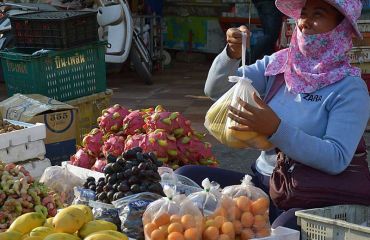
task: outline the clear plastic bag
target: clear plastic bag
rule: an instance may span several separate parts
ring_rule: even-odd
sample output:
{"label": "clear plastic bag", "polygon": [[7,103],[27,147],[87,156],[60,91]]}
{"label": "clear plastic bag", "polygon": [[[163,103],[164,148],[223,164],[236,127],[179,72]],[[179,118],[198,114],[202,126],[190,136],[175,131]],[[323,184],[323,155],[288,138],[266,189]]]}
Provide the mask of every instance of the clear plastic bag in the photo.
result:
{"label": "clear plastic bag", "polygon": [[252,85],[252,81],[250,79],[246,78],[244,69],[245,65],[245,53],[246,37],[243,33],[243,49],[242,62],[243,75],[242,77],[236,76],[230,76],[228,81],[236,83],[236,84],[211,106],[206,115],[204,124],[208,131],[220,142],[230,147],[237,148],[251,148],[264,150],[272,148],[272,146],[265,136],[253,131],[237,131],[229,128],[233,126],[238,126],[238,124],[227,116],[229,112],[228,108],[230,105],[241,111],[245,111],[242,106],[238,102],[238,98],[257,108],[257,105],[253,98],[253,93],[255,92],[259,98],[258,93]]}
{"label": "clear plastic bag", "polygon": [[74,187],[74,196],[75,196],[73,201],[72,204],[73,205],[79,204],[88,205],[90,200],[93,201],[95,200],[95,192],[89,189],[86,189],[82,187]]}
{"label": "clear plastic bag", "polygon": [[166,196],[150,204],[146,210],[143,217],[143,221],[145,236],[145,240],[151,240],[166,239],[170,240],[179,239],[200,240],[202,239],[203,223],[203,216],[197,207],[184,195],[176,195],[174,189],[168,186],[164,186],[164,192]]}
{"label": "clear plastic bag", "polygon": [[174,172],[171,168],[165,167],[160,167],[159,166],[158,171],[161,177],[161,184],[163,188],[165,185],[173,187],[178,194],[183,194],[187,196],[191,194],[192,193],[201,191],[202,189],[199,185],[192,180],[184,176],[174,173]]}
{"label": "clear plastic bag", "polygon": [[250,239],[256,237],[258,238],[270,236],[271,232],[271,228],[269,220],[269,207],[270,201],[268,196],[261,188],[255,187],[251,181],[253,177],[246,175],[242,181],[241,185],[236,185],[225,187],[222,192],[223,194],[232,198],[235,205],[235,214],[234,225],[240,226],[236,232],[236,237],[240,236],[240,239]]}
{"label": "clear plastic bag", "polygon": [[235,229],[233,224],[235,217],[235,205],[230,197],[221,194],[221,190],[219,184],[214,182],[210,183],[209,179],[205,179],[202,183],[204,190],[200,192],[194,193],[189,195],[189,199],[194,202],[203,214],[205,222],[203,233],[203,239],[209,240],[216,239],[235,239]]}
{"label": "clear plastic bag", "polygon": [[71,204],[74,199],[74,187],[83,185],[84,180],[74,174],[67,169],[67,167],[61,166],[63,167],[57,166],[53,166],[45,169],[43,174],[40,179],[40,182],[43,183],[47,186],[52,189],[59,194],[60,194],[62,203]]}
{"label": "clear plastic bag", "polygon": [[94,219],[99,220],[104,220],[113,223],[117,226],[117,230],[121,228],[121,222],[119,216],[119,209],[115,208],[115,206],[114,205],[90,200],[88,205],[92,208]]}
{"label": "clear plastic bag", "polygon": [[138,240],[144,239],[144,232],[142,222],[143,215],[146,210],[148,205],[153,202],[163,197],[162,196],[154,193],[148,192],[144,192],[136,194],[126,197],[125,197],[111,203],[118,209],[119,215],[121,222],[121,231],[131,238]]}

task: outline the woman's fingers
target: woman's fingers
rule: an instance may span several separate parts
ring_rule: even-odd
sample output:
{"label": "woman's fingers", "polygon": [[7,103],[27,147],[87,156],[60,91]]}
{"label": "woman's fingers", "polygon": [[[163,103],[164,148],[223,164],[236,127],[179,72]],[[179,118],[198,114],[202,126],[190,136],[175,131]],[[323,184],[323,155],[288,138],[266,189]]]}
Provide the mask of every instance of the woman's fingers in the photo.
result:
{"label": "woman's fingers", "polygon": [[246,111],[242,111],[235,108],[231,106],[229,106],[229,108],[230,112],[231,112],[235,115],[241,118],[248,119],[249,119],[254,115],[250,112]]}
{"label": "woman's fingers", "polygon": [[251,105],[244,101],[239,97],[238,98],[238,102],[242,107],[243,108],[248,112],[252,113],[253,114],[257,113],[259,109]]}
{"label": "woman's fingers", "polygon": [[[244,118],[238,116],[232,113],[228,113],[228,117],[234,121],[244,126],[242,127],[245,128],[250,128],[252,124],[253,124],[251,120]],[[245,129],[244,131],[246,131]]]}
{"label": "woman's fingers", "polygon": [[252,128],[251,128],[248,126],[242,126],[238,125],[240,126],[231,126],[230,129],[238,131],[253,131]]}

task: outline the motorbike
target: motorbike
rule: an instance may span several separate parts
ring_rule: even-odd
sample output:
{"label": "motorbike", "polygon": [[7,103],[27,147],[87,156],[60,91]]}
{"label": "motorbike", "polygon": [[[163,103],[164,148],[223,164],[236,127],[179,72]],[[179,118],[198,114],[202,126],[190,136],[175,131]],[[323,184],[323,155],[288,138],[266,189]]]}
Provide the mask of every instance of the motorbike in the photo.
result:
{"label": "motorbike", "polygon": [[[105,63],[122,64],[129,60],[136,72],[145,84],[152,84],[152,77],[153,63],[148,49],[140,36],[138,30],[133,27],[133,21],[129,6],[126,0],[110,0],[108,1],[100,0],[97,9],[83,9],[97,12],[97,20],[99,27],[98,31],[99,39],[108,42],[105,55]],[[4,3],[0,2],[0,50],[13,47],[13,36],[11,31],[10,16],[31,12],[50,11],[58,11],[62,6],[54,6],[50,4],[42,3]],[[69,1],[67,0],[64,3]]]}
{"label": "motorbike", "polygon": [[97,13],[97,20],[100,27],[99,30],[99,38],[108,42],[108,46],[105,57],[107,63],[124,63],[128,58],[133,65],[135,70],[141,79],[143,79],[146,84],[152,84],[152,78],[153,62],[150,55],[149,50],[146,46],[137,29],[133,25],[133,20],[127,0],[108,1],[100,0],[100,6]]}

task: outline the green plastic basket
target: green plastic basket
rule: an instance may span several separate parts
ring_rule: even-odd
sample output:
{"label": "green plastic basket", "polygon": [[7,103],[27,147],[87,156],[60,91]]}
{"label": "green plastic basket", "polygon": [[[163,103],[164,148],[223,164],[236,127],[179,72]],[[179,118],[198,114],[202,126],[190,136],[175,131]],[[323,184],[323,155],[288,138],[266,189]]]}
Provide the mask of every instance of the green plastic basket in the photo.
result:
{"label": "green plastic basket", "polygon": [[29,49],[19,49],[15,48],[0,52],[3,74],[7,87],[8,97],[16,93],[29,94],[41,94],[60,101],[65,101],[105,91],[106,87],[105,47],[107,42],[97,42],[82,47],[65,50],[55,51],[39,51],[42,53],[34,54],[35,50]]}

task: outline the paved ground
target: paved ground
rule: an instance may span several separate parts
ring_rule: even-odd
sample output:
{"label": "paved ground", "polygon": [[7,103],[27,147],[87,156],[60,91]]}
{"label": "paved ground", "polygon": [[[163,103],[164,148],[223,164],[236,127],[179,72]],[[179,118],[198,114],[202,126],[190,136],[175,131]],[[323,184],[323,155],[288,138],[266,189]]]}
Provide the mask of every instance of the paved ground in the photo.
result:
{"label": "paved ground", "polygon": [[[205,113],[211,105],[212,101],[204,96],[203,89],[209,68],[213,57],[203,58],[203,61],[183,54],[181,59],[188,61],[186,62],[175,62],[163,71],[155,73],[154,78],[154,84],[149,86],[144,84],[137,78],[135,73],[127,70],[117,74],[113,74],[109,75],[108,86],[115,91],[111,104],[118,103],[133,109],[150,107],[160,104],[171,111],[177,111],[181,112],[192,121],[192,126],[199,131],[206,132],[203,125]],[[240,171],[249,172],[249,168],[251,164],[258,156],[258,151],[250,150],[240,150],[230,149],[220,144],[211,136],[207,136],[207,140],[213,144],[213,152],[219,160],[223,168]],[[0,82],[0,99],[6,99],[6,94],[5,85]],[[366,133],[367,142],[370,143],[370,134]]]}

